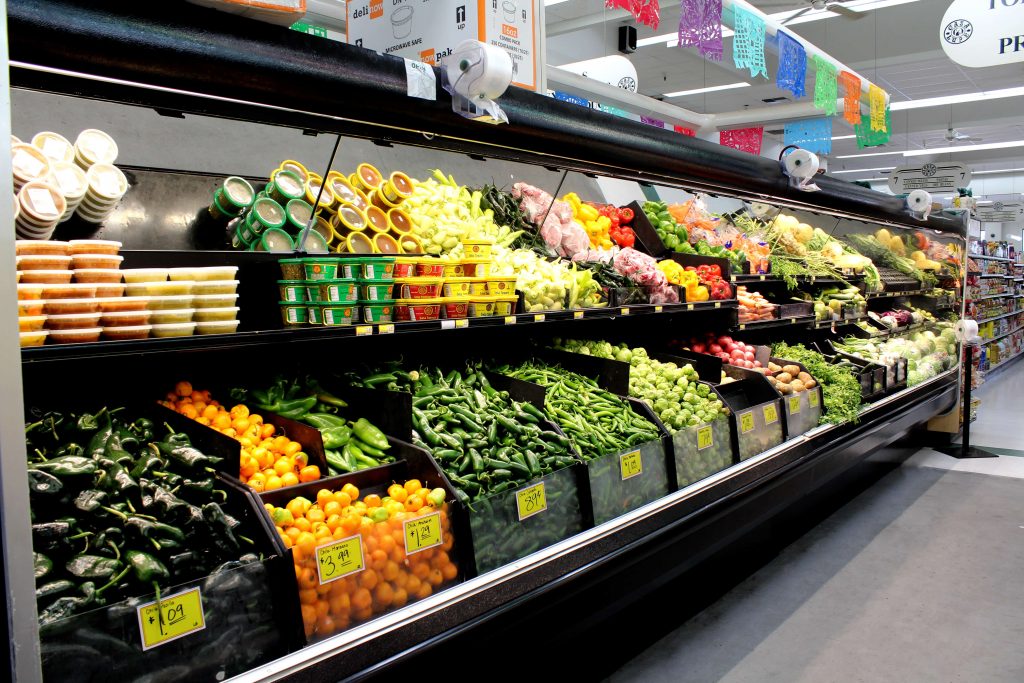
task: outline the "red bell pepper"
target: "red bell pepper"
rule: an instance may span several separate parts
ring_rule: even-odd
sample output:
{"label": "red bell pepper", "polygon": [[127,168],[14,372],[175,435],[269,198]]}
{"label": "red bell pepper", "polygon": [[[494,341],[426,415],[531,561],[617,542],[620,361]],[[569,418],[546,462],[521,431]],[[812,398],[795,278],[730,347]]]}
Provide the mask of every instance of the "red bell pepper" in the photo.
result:
{"label": "red bell pepper", "polygon": [[619,220],[623,224],[628,224],[632,222],[634,218],[634,214],[633,210],[627,207],[623,207],[618,209]]}

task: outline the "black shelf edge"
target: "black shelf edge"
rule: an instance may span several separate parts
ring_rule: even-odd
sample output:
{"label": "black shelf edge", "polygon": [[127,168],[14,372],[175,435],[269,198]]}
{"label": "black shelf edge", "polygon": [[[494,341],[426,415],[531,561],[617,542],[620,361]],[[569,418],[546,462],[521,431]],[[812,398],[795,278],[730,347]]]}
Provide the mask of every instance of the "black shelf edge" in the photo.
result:
{"label": "black shelf edge", "polygon": [[967,256],[973,259],[980,259],[996,261],[1011,263],[1013,263],[1012,259],[1001,257],[997,257],[985,255],[975,254],[970,254],[970,252]]}
{"label": "black shelf edge", "polygon": [[789,317],[776,320],[760,321],[744,323],[738,323],[733,329],[737,331],[744,331],[755,330],[778,327],[784,327],[800,325],[806,325],[814,322],[814,315],[807,316]]}
{"label": "black shelf edge", "polygon": [[888,292],[871,292],[864,295],[866,299],[887,298],[894,298],[904,296],[918,296],[927,294],[935,290],[933,287],[928,289],[924,289]]}
{"label": "black shelf edge", "polygon": [[868,319],[867,315],[839,320],[816,321],[811,324],[811,329],[829,329],[834,326],[838,327],[840,326],[853,325],[862,320]]}
{"label": "black shelf edge", "polygon": [[[847,278],[838,278],[830,276],[817,276],[799,275],[794,277],[799,284],[853,284],[862,282],[866,277],[862,274],[860,275],[854,275]],[[745,284],[763,282],[770,284],[784,283],[784,280],[769,273],[770,274],[738,274],[730,275],[730,282],[737,284]]]}

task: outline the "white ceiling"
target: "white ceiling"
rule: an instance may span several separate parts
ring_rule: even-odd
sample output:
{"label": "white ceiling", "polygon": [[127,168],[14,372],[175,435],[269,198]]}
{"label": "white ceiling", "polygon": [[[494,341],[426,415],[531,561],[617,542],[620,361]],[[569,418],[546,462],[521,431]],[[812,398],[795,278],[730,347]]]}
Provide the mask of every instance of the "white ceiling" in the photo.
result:
{"label": "white ceiling", "polygon": [[[890,92],[893,102],[1024,86],[1024,65],[972,69],[958,66],[946,57],[939,44],[939,24],[951,0],[921,0],[867,12],[858,21],[839,17],[792,25],[790,29]],[[749,87],[665,100],[698,112],[714,113],[766,106],[762,99],[791,95],[774,87],[777,58],[770,51],[765,55],[770,79],[749,79],[747,72],[735,69],[732,63],[732,38],[724,39],[725,57],[721,63],[706,61],[692,48],[666,47],[663,42],[640,48],[629,58],[637,68],[641,93],[658,98],[665,93],[747,81]],[[880,156],[838,160],[836,156],[863,153],[949,146],[944,137],[950,125],[963,134],[981,137],[985,143],[1024,139],[1024,125],[1021,118],[1024,96],[892,112],[894,133],[887,147],[858,150],[855,140],[834,140],[831,171],[900,165],[903,155]],[[605,9],[603,0],[569,0],[544,9],[548,32],[547,63],[556,65],[617,53],[617,28],[633,21],[622,11]],[[912,157],[919,163],[933,158],[963,161],[978,170],[1024,166],[1024,148]],[[662,2],[660,28],[637,27],[639,38],[672,33],[679,24],[679,3]],[[767,14],[804,7],[807,0],[751,0]],[[833,135],[852,135],[852,128],[839,118],[834,121]],[[813,94],[813,75],[809,74],[806,91]],[[858,174],[843,174],[846,179],[857,179]],[[768,125],[769,130],[781,129],[781,125]],[[863,176],[878,177],[876,171]]]}

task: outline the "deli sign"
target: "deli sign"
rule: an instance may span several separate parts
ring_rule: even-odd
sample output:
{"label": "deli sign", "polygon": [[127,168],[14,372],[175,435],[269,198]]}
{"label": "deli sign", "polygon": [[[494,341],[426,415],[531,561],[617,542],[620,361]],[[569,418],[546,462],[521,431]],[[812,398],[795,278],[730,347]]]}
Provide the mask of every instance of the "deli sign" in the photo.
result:
{"label": "deli sign", "polygon": [[941,45],[947,56],[960,65],[977,68],[1015,63],[1024,61],[1024,0],[954,0],[944,15],[939,28]]}

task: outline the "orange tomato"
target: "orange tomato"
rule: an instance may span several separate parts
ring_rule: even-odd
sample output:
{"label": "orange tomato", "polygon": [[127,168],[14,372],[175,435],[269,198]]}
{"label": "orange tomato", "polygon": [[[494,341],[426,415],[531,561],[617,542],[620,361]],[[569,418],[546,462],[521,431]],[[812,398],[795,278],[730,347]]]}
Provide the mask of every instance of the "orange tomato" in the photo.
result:
{"label": "orange tomato", "polygon": [[314,481],[320,479],[321,475],[319,467],[315,465],[309,465],[302,468],[299,473],[298,477],[301,482],[305,482]]}

